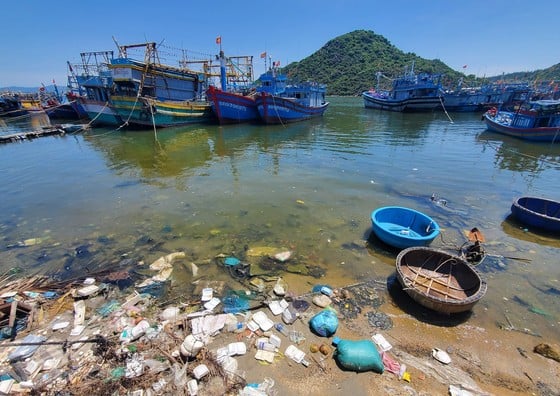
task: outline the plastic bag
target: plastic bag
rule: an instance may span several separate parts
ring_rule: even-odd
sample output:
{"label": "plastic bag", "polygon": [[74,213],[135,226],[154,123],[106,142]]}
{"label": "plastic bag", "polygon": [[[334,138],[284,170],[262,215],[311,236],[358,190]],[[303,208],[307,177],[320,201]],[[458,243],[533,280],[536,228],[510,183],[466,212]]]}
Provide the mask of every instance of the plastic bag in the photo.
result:
{"label": "plastic bag", "polygon": [[337,314],[334,310],[330,309],[325,309],[320,312],[314,316],[310,320],[310,326],[313,332],[321,336],[325,337],[329,337],[333,335],[336,331],[338,327],[338,319]]}

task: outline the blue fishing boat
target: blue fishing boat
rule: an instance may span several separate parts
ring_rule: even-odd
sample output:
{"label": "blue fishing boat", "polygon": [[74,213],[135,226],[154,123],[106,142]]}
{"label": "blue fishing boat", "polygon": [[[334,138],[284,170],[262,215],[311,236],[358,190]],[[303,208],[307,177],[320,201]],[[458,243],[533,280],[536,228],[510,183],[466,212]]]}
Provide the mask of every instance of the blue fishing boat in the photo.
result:
{"label": "blue fishing boat", "polygon": [[[204,99],[206,77],[204,73],[191,70],[186,67],[178,67],[161,64],[155,42],[119,46],[120,54],[118,58],[114,58],[109,65],[112,75],[114,86],[114,92],[110,96],[110,101],[114,109],[124,121],[128,125],[144,127],[148,126],[159,127],[179,126],[188,124],[208,121],[212,119],[213,115],[210,103]],[[128,51],[134,48],[144,48],[145,52],[143,60],[136,60],[128,57]]]}
{"label": "blue fishing boat", "polygon": [[81,59],[81,63],[72,64],[68,61],[68,85],[72,99],[85,111],[92,125],[97,126],[121,126],[124,122],[114,109],[110,100],[110,95],[113,85],[113,81],[111,72],[108,67],[111,61],[115,57],[113,51],[80,52]]}
{"label": "blue fishing boat", "polygon": [[326,86],[315,82],[295,83],[289,83],[285,75],[278,73],[277,69],[274,67],[260,77],[261,85],[257,88],[258,94],[256,98],[257,107],[261,120],[267,124],[282,124],[300,121],[322,116],[326,110],[329,104],[325,99],[326,91]]}
{"label": "blue fishing boat", "polygon": [[556,233],[560,233],[560,202],[538,197],[522,197],[515,199],[511,207],[512,215],[518,220],[524,224],[531,227],[550,232]]}
{"label": "blue fishing boat", "polygon": [[227,124],[249,122],[258,120],[259,116],[255,100],[256,94],[256,90],[253,84],[253,75],[252,56],[238,56],[225,58],[223,50],[220,50],[219,61],[220,59],[220,88],[214,85],[210,85],[206,92],[207,97],[211,104],[212,109],[220,124]]}
{"label": "blue fishing boat", "polygon": [[394,206],[386,206],[374,210],[371,215],[372,229],[375,235],[383,242],[393,247],[402,249],[415,246],[427,246],[440,234],[440,227],[432,218],[418,211],[404,207]]}
{"label": "blue fishing boat", "polygon": [[486,112],[483,117],[488,130],[513,137],[530,141],[556,143],[560,143],[560,100],[540,100],[536,101],[530,101],[522,105],[516,111],[503,111],[494,108]]}
{"label": "blue fishing boat", "polygon": [[530,93],[530,88],[528,84],[521,83],[511,84],[496,83],[483,85],[479,87],[463,87],[463,82],[461,78],[455,89],[447,89],[442,91],[442,95],[443,101],[442,106],[446,111],[461,112],[482,112],[493,107],[497,107],[508,108],[519,104],[527,99]]}
{"label": "blue fishing boat", "polygon": [[436,109],[442,105],[442,94],[440,80],[441,76],[424,73],[418,74],[414,73],[414,62],[410,69],[405,71],[404,75],[393,80],[391,90],[379,90],[381,73],[377,73],[377,89],[373,89],[363,92],[364,106],[368,108],[401,112],[414,112],[431,111]]}

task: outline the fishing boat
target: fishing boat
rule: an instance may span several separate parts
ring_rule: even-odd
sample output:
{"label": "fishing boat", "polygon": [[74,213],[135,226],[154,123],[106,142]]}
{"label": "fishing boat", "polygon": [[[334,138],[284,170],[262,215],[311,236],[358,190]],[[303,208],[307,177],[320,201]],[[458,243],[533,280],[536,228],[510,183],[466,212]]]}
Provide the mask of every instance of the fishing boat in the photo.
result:
{"label": "fishing boat", "polygon": [[330,104],[325,100],[326,90],[326,86],[315,82],[306,82],[300,83],[288,81],[287,77],[283,74],[279,72],[279,63],[273,62],[273,66],[259,78],[260,84],[257,88],[258,94],[256,98],[256,103],[260,118],[265,124],[282,124],[300,121],[322,116]]}
{"label": "fishing boat", "polygon": [[373,232],[380,240],[389,245],[396,248],[402,249],[415,246],[427,246],[440,234],[440,226],[431,218],[425,214],[410,208],[395,206],[386,206],[374,210],[371,215],[372,227]]}
{"label": "fishing boat", "polygon": [[485,294],[487,290],[487,285],[476,270],[466,261],[459,257],[441,250],[427,247],[411,247],[401,251],[396,257],[396,268],[397,278],[403,289],[411,298],[421,305],[439,313],[452,314],[469,311]]}
{"label": "fishing boat", "polygon": [[362,93],[365,107],[368,108],[401,112],[414,112],[431,111],[436,109],[442,105],[442,94],[440,80],[441,75],[433,75],[425,73],[416,74],[414,71],[414,62],[409,70],[405,70],[404,75],[393,80],[391,90],[379,90],[380,78],[384,75],[378,71],[377,76],[377,89],[372,89]]}
{"label": "fishing boat", "polygon": [[67,61],[68,69],[68,83],[73,101],[79,104],[89,119],[91,124],[95,126],[121,126],[124,122],[114,109],[110,100],[110,94],[113,87],[113,81],[111,72],[108,67],[111,61],[114,57],[114,51],[93,51],[80,53],[81,63],[72,64]]}
{"label": "fishing boat", "polygon": [[20,99],[19,94],[12,92],[2,92],[0,95],[0,117],[15,117],[24,115],[28,112],[24,109],[22,107]]}
{"label": "fishing boat", "polygon": [[560,100],[538,100],[526,102],[514,111],[505,111],[494,108],[486,112],[483,117],[488,130],[521,139],[538,142],[560,143]]}
{"label": "fishing boat", "polygon": [[[185,67],[178,67],[161,64],[155,42],[147,43],[119,46],[119,57],[112,59],[109,65],[112,75],[114,86],[114,92],[110,96],[110,101],[114,109],[127,125],[143,127],[160,127],[179,126],[194,123],[210,121],[213,117],[211,105],[205,98],[206,75],[202,72],[197,72]],[[135,48],[143,48],[145,52],[143,60],[135,60],[128,56],[128,51]]]}
{"label": "fishing boat", "polygon": [[550,232],[556,233],[560,232],[560,202],[543,198],[526,196],[515,199],[511,207],[511,211],[513,216],[522,223],[534,228]]}
{"label": "fishing boat", "polygon": [[253,75],[252,56],[238,56],[225,58],[223,50],[220,50],[219,61],[220,59],[220,87],[211,84],[205,92],[210,103],[213,111],[220,124],[229,124],[255,121],[259,119],[255,98],[256,96],[256,90],[253,84]]}
{"label": "fishing boat", "polygon": [[493,107],[509,108],[519,104],[528,98],[530,91],[529,85],[524,83],[510,84],[497,83],[487,84],[477,87],[463,87],[463,81],[461,78],[454,89],[449,89],[443,90],[442,95],[443,101],[442,108],[448,111],[457,112],[482,112]]}

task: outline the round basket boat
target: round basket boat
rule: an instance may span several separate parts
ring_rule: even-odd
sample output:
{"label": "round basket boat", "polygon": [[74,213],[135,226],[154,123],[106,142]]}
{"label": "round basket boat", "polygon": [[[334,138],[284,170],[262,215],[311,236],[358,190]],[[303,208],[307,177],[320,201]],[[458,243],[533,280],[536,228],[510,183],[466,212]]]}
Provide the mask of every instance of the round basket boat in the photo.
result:
{"label": "round basket boat", "polygon": [[542,198],[534,197],[520,197],[515,200],[511,207],[512,214],[516,219],[525,224],[531,227],[555,233],[560,233],[560,202]]}
{"label": "round basket boat", "polygon": [[441,250],[427,247],[411,247],[401,251],[396,258],[396,268],[397,278],[403,289],[410,297],[418,303],[432,310],[446,314],[451,314],[469,311],[485,294],[487,290],[487,285],[476,270],[462,258]]}
{"label": "round basket boat", "polygon": [[440,226],[430,217],[418,211],[404,207],[392,206],[378,208],[371,213],[372,226],[372,230],[379,239],[385,243],[391,246],[402,249],[415,246],[427,246],[440,234]]}

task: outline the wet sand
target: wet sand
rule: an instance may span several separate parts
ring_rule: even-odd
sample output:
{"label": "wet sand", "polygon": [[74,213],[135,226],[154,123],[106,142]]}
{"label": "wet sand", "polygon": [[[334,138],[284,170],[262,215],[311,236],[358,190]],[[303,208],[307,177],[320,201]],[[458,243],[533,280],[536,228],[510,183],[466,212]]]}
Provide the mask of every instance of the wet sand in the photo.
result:
{"label": "wet sand", "polygon": [[[311,353],[308,347],[313,343],[331,345],[332,338],[319,337],[310,331],[308,323],[309,316],[321,309],[315,306],[291,327],[304,333],[307,340],[297,346],[305,352],[310,363],[309,368],[294,362],[286,357],[280,356],[271,364],[264,364],[254,359],[255,347],[249,348],[246,355],[238,357],[239,369],[249,383],[261,383],[266,377],[274,380],[273,394],[282,395],[335,395],[446,395],[450,394],[450,385],[461,386],[475,395],[560,395],[560,363],[533,352],[533,348],[539,343],[552,341],[524,333],[522,329],[511,331],[496,326],[480,327],[470,324],[478,309],[485,310],[482,305],[457,323],[453,319],[445,323],[445,317],[431,324],[403,311],[391,298],[377,309],[388,315],[393,323],[392,329],[379,330],[369,323],[364,311],[356,318],[348,321],[341,317],[336,336],[345,339],[369,339],[374,333],[381,333],[393,347],[388,353],[398,362],[406,365],[410,378],[410,383],[387,371],[382,374],[371,372],[356,373],[339,367],[332,355],[325,357],[319,352]],[[446,366],[430,356],[434,347],[447,351],[452,362]],[[231,334],[217,341],[226,343],[242,339],[249,345],[249,339]],[[282,337],[281,353],[290,343],[289,338]],[[425,310],[421,315],[430,315]],[[266,310],[270,318],[274,317]]]}

